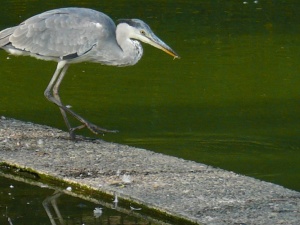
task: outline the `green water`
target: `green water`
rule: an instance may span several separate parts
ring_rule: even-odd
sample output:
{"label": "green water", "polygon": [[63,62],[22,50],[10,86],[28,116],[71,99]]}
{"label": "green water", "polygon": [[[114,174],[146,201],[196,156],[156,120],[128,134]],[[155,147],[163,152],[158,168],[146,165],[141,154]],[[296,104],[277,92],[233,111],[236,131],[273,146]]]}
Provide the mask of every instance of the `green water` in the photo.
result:
{"label": "green water", "polygon": [[[59,223],[59,214],[56,214],[51,203],[45,204],[50,212],[50,216],[46,212],[43,202],[48,199],[54,196],[54,191],[48,187],[43,187],[43,188],[0,176],[0,213],[0,224],[29,224],[33,225],[56,224],[92,224],[97,225],[101,224],[120,225],[127,224],[146,225],[155,225],[159,224],[147,220],[147,218],[140,218],[108,208],[98,203],[93,202],[81,199],[80,198],[61,193],[56,200],[57,204],[56,205],[61,216],[65,223]],[[102,208],[102,214],[94,214],[96,208]],[[55,223],[51,223],[50,217],[56,222]],[[101,199],[97,199],[97,201],[101,201]]]}
{"label": "green water", "polygon": [[[132,67],[122,68],[106,67],[98,64],[84,63],[71,66],[61,88],[61,96],[64,102],[72,106],[74,110],[92,122],[106,128],[120,130],[118,134],[110,134],[100,137],[105,140],[137,146],[230,170],[282,185],[300,191],[300,75],[300,26],[300,4],[296,1],[235,1],[162,1],[154,0],[145,2],[131,1],[96,1],[58,1],[45,2],[35,1],[10,1],[2,4],[5,9],[0,16],[0,29],[12,26],[35,14],[49,9],[68,6],[81,6],[97,9],[110,15],[113,19],[134,17],[142,19],[147,22],[158,36],[172,47],[181,56],[181,60],[174,60],[164,53],[152,47],[144,45],[144,56],[138,64]],[[44,98],[43,93],[57,65],[53,62],[39,61],[33,58],[8,56],[6,52],[0,50],[0,114],[6,116],[66,129],[58,109]],[[91,135],[90,131],[81,131],[80,134]]]}

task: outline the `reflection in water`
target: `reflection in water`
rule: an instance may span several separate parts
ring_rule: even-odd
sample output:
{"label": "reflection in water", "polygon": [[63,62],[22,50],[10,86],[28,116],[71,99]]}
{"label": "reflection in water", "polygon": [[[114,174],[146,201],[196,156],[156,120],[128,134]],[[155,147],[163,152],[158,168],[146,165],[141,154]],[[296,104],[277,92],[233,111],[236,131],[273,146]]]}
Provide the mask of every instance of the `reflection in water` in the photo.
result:
{"label": "reflection in water", "polygon": [[49,206],[51,204],[55,212],[57,217],[60,224],[65,225],[65,223],[62,217],[58,207],[57,206],[57,198],[58,198],[64,193],[57,191],[56,190],[53,194],[53,195],[47,197],[42,203],[45,210],[49,218],[52,225],[56,225],[55,219],[54,218],[56,217],[53,217],[50,209]]}
{"label": "reflection in water", "polygon": [[[62,215],[57,202],[62,195],[65,194],[64,192],[55,190],[53,194],[47,197],[42,203],[45,210],[49,218],[52,225],[60,225],[73,224],[74,220],[78,215],[74,215],[74,218],[67,216]],[[92,224],[109,224],[113,225],[116,224],[120,225],[129,224],[131,221],[126,218],[127,214],[122,214],[118,216],[114,215],[108,215],[102,207],[95,207],[93,211],[93,215],[85,215],[81,214],[80,221],[81,224],[89,224],[93,222]],[[118,198],[115,193],[115,199],[113,200],[113,204],[112,209],[118,209]],[[139,224],[151,224],[151,222],[141,221],[136,218],[134,224],[138,225]],[[140,208],[129,207],[133,211],[139,211],[142,209]]]}
{"label": "reflection in water", "polygon": [[118,197],[116,193],[115,192],[114,197],[115,197],[113,203],[113,209],[116,209],[118,206]]}
{"label": "reflection in water", "polygon": [[[58,200],[64,193],[61,191],[56,190],[53,194],[47,197],[42,203],[43,206],[49,218],[52,225],[63,225],[72,223],[72,222],[75,218],[68,217],[64,219],[61,213],[57,203]],[[122,215],[118,216],[112,215],[106,215],[105,213],[105,209],[104,212],[102,207],[95,207],[93,211],[93,215],[94,219],[91,215],[85,215],[85,216],[81,214],[81,219],[80,217],[81,224],[87,224],[91,222],[93,220],[93,224],[112,224],[110,225],[116,224],[120,225],[127,224],[130,222],[126,219],[127,215]],[[114,197],[112,209],[117,209],[118,207],[118,198],[116,194],[115,195],[115,199]],[[142,210],[139,208],[129,207],[133,211],[137,211]],[[140,224],[137,219],[134,224]],[[150,222],[146,224],[151,224]],[[76,216],[78,215],[74,215],[74,217]]]}
{"label": "reflection in water", "polygon": [[[80,224],[103,224],[120,225],[131,224],[132,220],[128,220],[126,214],[122,214],[118,216],[114,215],[110,215],[101,207],[95,207],[93,211],[93,217],[92,214],[88,215],[78,214],[81,216],[79,220],[80,220]],[[62,213],[61,213],[59,208],[57,202],[64,192],[56,190],[53,194],[47,197],[42,203],[43,206],[49,218],[52,225],[59,225],[74,224],[75,218],[79,215],[74,215],[74,217],[63,217]],[[115,197],[113,201],[113,209],[118,209],[118,198],[115,193]],[[150,225],[152,222],[140,221],[136,218],[134,222],[135,225],[142,224],[146,224]],[[140,208],[129,207],[133,211],[139,211],[142,209]]]}
{"label": "reflection in water", "polygon": [[10,225],[14,225],[13,224],[10,218],[8,216],[8,221]]}
{"label": "reflection in water", "polygon": [[[144,216],[136,214],[134,210],[139,212],[143,209],[132,207],[125,209],[119,206],[119,201],[116,193],[110,203],[105,203],[100,200],[90,202],[77,197],[70,196],[69,194],[76,195],[66,189],[66,190],[53,190],[40,183],[22,180],[21,178],[15,178],[23,182],[10,179],[1,176],[4,175],[0,173],[0,225],[5,224],[13,225],[24,224],[38,225],[51,223],[51,225],[67,225],[83,224],[87,225],[91,224],[96,225],[104,224],[119,225],[125,224],[146,225],[152,225],[159,224],[159,222],[153,222],[149,217],[149,220]],[[32,183],[32,186],[22,181]],[[39,186],[43,186],[43,188],[37,187]]]}

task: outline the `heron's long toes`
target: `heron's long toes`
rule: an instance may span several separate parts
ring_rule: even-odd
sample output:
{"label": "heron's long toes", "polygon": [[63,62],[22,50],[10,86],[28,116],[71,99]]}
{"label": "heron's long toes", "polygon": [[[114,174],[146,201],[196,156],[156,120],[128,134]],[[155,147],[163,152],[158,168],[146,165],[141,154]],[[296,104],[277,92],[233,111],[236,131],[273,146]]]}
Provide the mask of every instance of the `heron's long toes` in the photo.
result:
{"label": "heron's long toes", "polygon": [[110,130],[103,128],[100,127],[96,125],[89,123],[85,125],[87,126],[86,127],[92,131],[92,132],[96,134],[111,133],[116,133],[119,131],[115,130]]}

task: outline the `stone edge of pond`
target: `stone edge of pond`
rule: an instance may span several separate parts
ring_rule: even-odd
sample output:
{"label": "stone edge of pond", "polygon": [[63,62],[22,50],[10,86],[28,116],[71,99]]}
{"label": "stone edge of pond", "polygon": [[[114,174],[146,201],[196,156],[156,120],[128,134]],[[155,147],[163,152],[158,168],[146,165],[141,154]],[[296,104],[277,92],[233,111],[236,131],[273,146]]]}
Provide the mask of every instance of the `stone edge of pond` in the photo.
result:
{"label": "stone edge of pond", "polygon": [[202,164],[173,157],[138,148],[97,140],[87,139],[82,137],[76,142],[69,140],[68,133],[46,126],[0,117],[0,162],[14,165],[54,177],[58,179],[88,187],[109,194],[115,193],[122,199],[131,201],[168,215],[183,219],[192,223],[210,224],[300,224],[300,193],[280,186]]}

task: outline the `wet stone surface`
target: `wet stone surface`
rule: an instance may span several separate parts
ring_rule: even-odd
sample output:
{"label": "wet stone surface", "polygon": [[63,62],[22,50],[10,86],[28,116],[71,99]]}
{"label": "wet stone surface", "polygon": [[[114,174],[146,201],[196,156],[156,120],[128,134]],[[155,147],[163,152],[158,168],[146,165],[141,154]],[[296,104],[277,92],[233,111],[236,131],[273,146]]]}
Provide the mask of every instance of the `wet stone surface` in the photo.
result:
{"label": "wet stone surface", "polygon": [[75,142],[69,139],[68,133],[49,127],[1,117],[0,122],[0,161],[23,168],[29,168],[44,174],[91,187],[109,193],[117,192],[120,198],[129,199],[146,205],[198,223],[209,224],[300,224],[300,193],[283,187],[205,165],[145,150],[99,140],[82,139]]}

